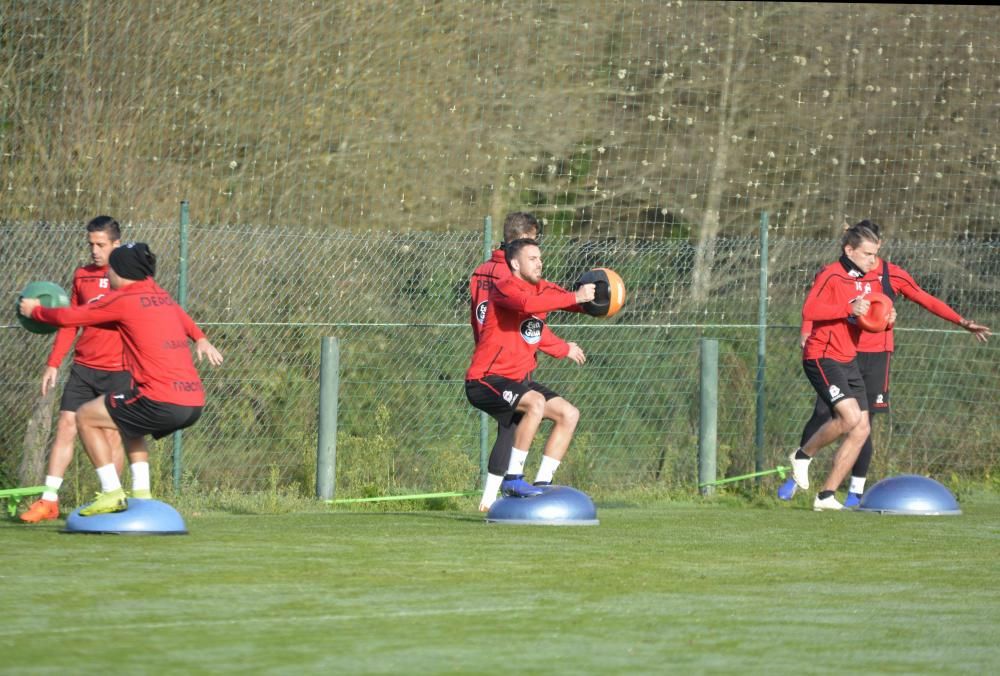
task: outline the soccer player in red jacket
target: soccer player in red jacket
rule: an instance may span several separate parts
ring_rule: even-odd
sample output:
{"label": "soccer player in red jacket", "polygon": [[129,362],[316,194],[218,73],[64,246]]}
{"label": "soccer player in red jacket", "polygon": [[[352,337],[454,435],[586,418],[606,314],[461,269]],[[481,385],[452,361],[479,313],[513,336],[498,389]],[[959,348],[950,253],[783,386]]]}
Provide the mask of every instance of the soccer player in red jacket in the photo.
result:
{"label": "soccer player in red jacket", "polygon": [[43,308],[36,299],[22,299],[19,310],[22,314],[36,320],[61,326],[89,326],[112,323],[120,333],[124,347],[124,365],[133,378],[130,389],[111,392],[82,405],[77,412],[79,434],[101,482],[101,491],[94,502],[79,511],[83,516],[127,510],[127,502],[106,436],[108,430],[120,430],[129,459],[149,458],[144,436],[150,434],[159,438],[191,425],[199,418],[205,401],[202,384],[191,357],[186,326],[190,319],[168,293],[157,285],[154,279],[156,259],[145,243],[128,243],[116,249],[109,255],[111,293],[83,307]]}
{"label": "soccer player in red jacket", "polygon": [[[985,343],[992,334],[989,328],[962,317],[947,304],[922,289],[908,272],[899,266],[880,259],[873,270],[866,274],[862,281],[872,286],[873,290],[880,291],[894,301],[899,295],[916,303],[932,313],[963,328],[973,334],[980,341]],[[874,414],[888,412],[890,405],[889,391],[891,356],[894,350],[894,326],[897,312],[894,306],[888,328],[883,332],[862,331],[857,345],[857,360],[865,385],[869,406],[870,424],[874,422]],[[851,471],[848,495],[844,507],[854,507],[859,504],[865,488],[867,474],[873,453],[871,434],[869,434]],[[801,440],[802,445],[830,418],[830,409],[818,397],[811,417],[804,427]],[[778,498],[788,500],[793,497],[796,487],[795,480],[790,478],[778,489]],[[866,219],[855,225],[855,228],[868,227],[881,239],[879,224]],[[803,345],[811,332],[812,322],[804,320],[801,331]]]}
{"label": "soccer player in red jacket", "polygon": [[[44,397],[57,383],[59,368],[71,348],[74,352],[73,363],[62,393],[55,437],[50,450],[44,493],[18,518],[27,524],[59,518],[58,492],[74,453],[74,443],[77,435],[76,412],[81,405],[107,392],[129,389],[132,376],[124,369],[122,341],[117,329],[100,326],[87,326],[80,331],[75,327],[61,328],[56,334],[42,379],[41,390]],[[71,306],[81,306],[96,301],[111,291],[108,275],[108,259],[112,251],[120,245],[120,226],[114,218],[102,214],[88,222],[86,228],[91,263],[75,270],[70,296]],[[148,461],[140,460],[131,464],[132,496],[139,498],[151,498]],[[223,358],[192,321],[187,327],[189,337],[194,340],[199,360],[206,355],[215,366]],[[124,468],[124,453],[120,436],[115,430],[107,430],[107,438],[112,451],[112,461],[120,474]]]}
{"label": "soccer player in red jacket", "polygon": [[843,505],[835,498],[835,493],[852,467],[870,430],[865,384],[856,360],[857,344],[861,330],[854,319],[867,313],[870,303],[864,297],[873,290],[872,285],[862,279],[876,267],[880,239],[869,227],[853,227],[845,232],[842,242],[843,255],[818,273],[804,303],[802,312],[803,320],[812,322],[812,329],[803,349],[803,368],[808,379],[832,414],[831,418],[818,429],[803,446],[791,454],[792,475],[798,488],[809,489],[808,468],[812,458],[825,446],[842,437],[829,476],[814,501],[813,508],[818,511],[843,509]]}
{"label": "soccer player in red jacket", "polygon": [[524,481],[523,470],[528,451],[543,418],[554,422],[535,484],[549,484],[571,441],[579,418],[579,410],[554,391],[528,378],[537,365],[537,351],[543,342],[550,345],[553,356],[570,359],[581,365],[587,359],[578,345],[563,341],[554,335],[544,322],[548,312],[577,306],[594,298],[594,284],[583,285],[574,293],[543,279],[541,252],[535,240],[519,239],[505,246],[505,256],[512,273],[510,277],[496,280],[490,295],[481,334],[466,376],[466,394],[471,404],[494,417],[502,425],[516,424],[510,458],[501,486],[503,495],[526,497],[540,493],[540,489]]}
{"label": "soccer player in red jacket", "polygon": [[[508,278],[512,274],[506,260],[504,249],[505,245],[518,239],[537,239],[540,232],[540,224],[532,214],[524,212],[513,212],[506,216],[503,227],[504,244],[493,252],[490,258],[478,266],[470,277],[470,322],[475,343],[478,344],[486,318],[490,292],[494,289],[497,281]],[[516,424],[504,424],[498,420],[497,436],[488,460],[488,470],[479,507],[479,511],[488,511],[495,501],[509,463]],[[539,350],[558,358],[561,340],[539,342]],[[569,310],[581,311],[581,307],[577,306]]]}

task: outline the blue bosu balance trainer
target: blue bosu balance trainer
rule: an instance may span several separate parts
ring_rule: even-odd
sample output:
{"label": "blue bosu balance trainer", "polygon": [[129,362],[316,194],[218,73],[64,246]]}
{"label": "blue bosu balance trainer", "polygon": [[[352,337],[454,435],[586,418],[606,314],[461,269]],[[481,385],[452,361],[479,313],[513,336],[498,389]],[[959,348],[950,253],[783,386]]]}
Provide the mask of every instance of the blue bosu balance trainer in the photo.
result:
{"label": "blue bosu balance trainer", "polygon": [[128,510],[120,512],[83,517],[79,513],[80,507],[73,511],[67,519],[64,532],[69,533],[146,535],[179,535],[188,533],[183,520],[179,513],[171,506],[157,500],[128,498]]}
{"label": "blue bosu balance trainer", "polygon": [[590,526],[599,525],[594,504],[586,494],[571,487],[555,485],[544,487],[541,495],[530,497],[504,497],[495,502],[487,514],[485,522],[524,525],[545,525]]}
{"label": "blue bosu balance trainer", "polygon": [[930,478],[917,475],[902,475],[885,479],[877,483],[865,492],[856,511],[888,514],[915,515],[958,515],[962,513],[957,501],[950,491],[940,483]]}

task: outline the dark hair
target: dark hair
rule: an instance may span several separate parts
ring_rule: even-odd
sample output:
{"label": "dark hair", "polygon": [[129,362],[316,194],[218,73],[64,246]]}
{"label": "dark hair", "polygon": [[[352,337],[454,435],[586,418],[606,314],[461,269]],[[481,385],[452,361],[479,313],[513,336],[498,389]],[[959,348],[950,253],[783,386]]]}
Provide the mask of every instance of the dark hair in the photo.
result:
{"label": "dark hair", "polygon": [[504,223],[504,241],[508,243],[531,236],[533,230],[535,239],[541,234],[541,227],[536,217],[529,213],[525,212],[512,212],[506,216]]}
{"label": "dark hair", "polygon": [[841,241],[842,248],[849,246],[853,248],[859,247],[863,241],[869,241],[877,244],[881,242],[880,226],[872,221],[865,219],[849,227],[845,231]]}
{"label": "dark hair", "polygon": [[94,218],[87,223],[86,227],[87,233],[98,232],[105,232],[111,241],[119,241],[121,238],[121,231],[119,223],[113,217],[102,215]]}
{"label": "dark hair", "polygon": [[521,249],[527,246],[538,246],[537,240],[529,238],[519,238],[507,243],[504,250],[507,263],[509,267],[512,260],[517,256]]}

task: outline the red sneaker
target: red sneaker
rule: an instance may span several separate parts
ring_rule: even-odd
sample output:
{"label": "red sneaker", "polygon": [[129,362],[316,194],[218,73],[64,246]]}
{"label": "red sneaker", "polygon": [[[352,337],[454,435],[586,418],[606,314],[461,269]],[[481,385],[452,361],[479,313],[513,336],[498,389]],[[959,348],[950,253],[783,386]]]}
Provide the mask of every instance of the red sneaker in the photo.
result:
{"label": "red sneaker", "polygon": [[40,499],[30,505],[27,511],[23,512],[19,517],[22,522],[29,523],[35,523],[46,520],[53,520],[59,518],[59,502]]}

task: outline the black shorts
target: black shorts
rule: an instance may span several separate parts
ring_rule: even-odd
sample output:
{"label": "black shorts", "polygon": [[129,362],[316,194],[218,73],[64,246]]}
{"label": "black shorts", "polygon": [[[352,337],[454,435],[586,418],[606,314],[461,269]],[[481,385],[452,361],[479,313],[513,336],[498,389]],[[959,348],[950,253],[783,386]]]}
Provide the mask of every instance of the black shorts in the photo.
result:
{"label": "black shorts", "polygon": [[185,406],[155,401],[142,396],[135,389],[122,392],[108,393],[105,397],[105,404],[112,420],[116,423],[124,439],[137,438],[150,434],[157,440],[173,432],[193,425],[201,415],[202,407]]}
{"label": "black shorts", "polygon": [[871,414],[890,411],[889,391],[891,352],[858,352],[857,357],[857,363],[865,384],[867,401],[869,405],[869,410]]}
{"label": "black shorts", "polygon": [[71,368],[69,376],[64,386],[60,403],[60,411],[76,412],[81,405],[110,392],[125,391],[131,388],[132,384],[131,374],[127,371],[109,371],[92,368],[74,363]]}
{"label": "black shorts", "polygon": [[467,399],[474,407],[487,413],[496,419],[502,425],[517,424],[523,415],[516,410],[518,401],[527,391],[534,391],[543,395],[546,401],[561,396],[545,386],[529,380],[518,382],[499,376],[487,376],[482,379],[465,381]]}
{"label": "black shorts", "polygon": [[865,384],[856,360],[847,363],[843,363],[828,359],[812,359],[803,361],[803,368],[807,377],[820,397],[832,411],[835,405],[841,401],[850,398],[856,399],[862,411],[867,411],[868,407]]}

